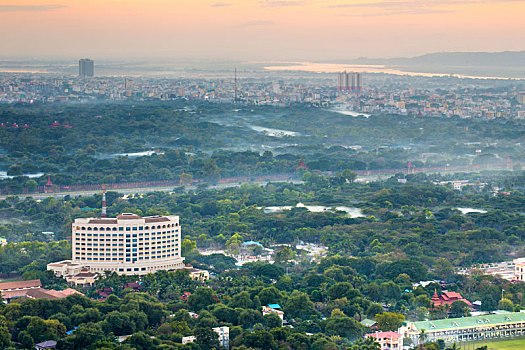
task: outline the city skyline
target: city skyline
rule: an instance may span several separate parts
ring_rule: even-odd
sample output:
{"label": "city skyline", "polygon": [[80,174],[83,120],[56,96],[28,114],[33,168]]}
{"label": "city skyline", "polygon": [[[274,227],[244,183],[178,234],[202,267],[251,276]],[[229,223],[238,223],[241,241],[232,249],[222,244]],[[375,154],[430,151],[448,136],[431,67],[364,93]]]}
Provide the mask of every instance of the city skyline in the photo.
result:
{"label": "city skyline", "polygon": [[420,1],[351,1],[347,0],[231,1],[185,0],[174,3],[166,0],[142,1],[103,1],[69,0],[53,2],[35,0],[30,2],[0,1],[0,29],[4,34],[0,40],[3,57],[22,57],[165,58],[169,57],[215,59],[350,59],[360,57],[385,57],[412,56],[433,52],[522,50],[525,37],[525,25],[520,17],[525,9],[525,2],[508,0]]}

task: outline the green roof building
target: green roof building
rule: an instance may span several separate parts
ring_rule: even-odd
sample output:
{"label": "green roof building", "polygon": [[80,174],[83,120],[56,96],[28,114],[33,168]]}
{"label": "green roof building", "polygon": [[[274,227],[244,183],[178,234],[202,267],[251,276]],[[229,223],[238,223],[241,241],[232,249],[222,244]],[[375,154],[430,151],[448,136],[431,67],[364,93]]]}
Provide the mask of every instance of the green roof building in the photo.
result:
{"label": "green roof building", "polygon": [[525,335],[525,313],[517,312],[507,312],[503,313],[469,317],[413,322],[408,322],[397,332],[406,337],[411,338],[414,344],[418,344],[420,341],[431,342],[443,339],[446,343],[472,341],[472,340],[506,337],[521,336]]}

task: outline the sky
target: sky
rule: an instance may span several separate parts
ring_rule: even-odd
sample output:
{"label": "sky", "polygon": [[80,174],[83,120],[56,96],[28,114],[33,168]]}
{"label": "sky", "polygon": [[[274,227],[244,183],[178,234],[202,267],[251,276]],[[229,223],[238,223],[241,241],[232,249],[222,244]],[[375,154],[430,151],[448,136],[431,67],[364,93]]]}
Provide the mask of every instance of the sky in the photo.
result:
{"label": "sky", "polygon": [[253,60],[342,60],[363,57],[385,58],[394,57],[408,57],[432,52],[525,50],[525,0],[197,0],[0,0],[0,57],[60,58],[89,57],[98,59],[187,58]]}

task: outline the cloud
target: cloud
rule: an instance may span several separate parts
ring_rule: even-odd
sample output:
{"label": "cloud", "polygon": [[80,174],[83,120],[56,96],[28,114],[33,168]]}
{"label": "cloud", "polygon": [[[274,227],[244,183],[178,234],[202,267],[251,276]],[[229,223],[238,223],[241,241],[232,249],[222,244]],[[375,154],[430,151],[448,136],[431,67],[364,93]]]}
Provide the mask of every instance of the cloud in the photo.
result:
{"label": "cloud", "polygon": [[340,16],[351,17],[358,17],[362,18],[367,17],[377,17],[391,15],[400,15],[411,14],[415,15],[424,14],[438,14],[451,13],[454,11],[450,10],[433,9],[429,8],[430,9],[416,9],[394,10],[384,10],[380,12],[372,13],[373,12],[367,13],[345,13],[339,14]]}
{"label": "cloud", "polygon": [[51,11],[57,9],[65,8],[68,6],[62,5],[0,5],[0,12],[40,12]]}
{"label": "cloud", "polygon": [[248,21],[237,25],[234,27],[241,28],[251,27],[258,26],[263,26],[274,25],[275,23],[274,21],[266,20],[255,20],[251,21]]}
{"label": "cloud", "polygon": [[305,1],[303,0],[263,0],[259,2],[262,7],[277,7],[296,6],[301,6],[305,5]]}
{"label": "cloud", "polygon": [[233,5],[229,3],[215,3],[210,5],[212,7],[227,7]]}
{"label": "cloud", "polygon": [[344,3],[329,5],[330,8],[337,8],[370,9],[375,12],[370,12],[355,14],[346,14],[349,16],[361,16],[366,17],[392,15],[405,14],[424,14],[447,13],[454,12],[450,9],[443,9],[442,6],[469,5],[477,5],[489,3],[498,3],[524,1],[522,0],[400,0],[398,1],[395,0],[391,1],[381,1],[361,3]]}

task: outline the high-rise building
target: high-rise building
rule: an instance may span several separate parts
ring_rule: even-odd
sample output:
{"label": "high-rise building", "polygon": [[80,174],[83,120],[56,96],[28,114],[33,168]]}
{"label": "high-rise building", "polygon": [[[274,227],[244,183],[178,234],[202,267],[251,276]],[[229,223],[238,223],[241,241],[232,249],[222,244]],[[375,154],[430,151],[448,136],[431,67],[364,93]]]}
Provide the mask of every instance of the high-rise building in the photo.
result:
{"label": "high-rise building", "polygon": [[525,92],[519,92],[517,96],[517,100],[519,104],[525,105]]}
{"label": "high-rise building", "polygon": [[172,270],[184,268],[183,258],[180,251],[180,240],[181,234],[178,216],[158,216],[142,217],[129,213],[123,213],[114,218],[77,218],[72,225],[72,260],[65,261],[48,265],[48,270],[53,270],[57,275],[72,274],[66,270],[71,266],[86,268],[92,273],[116,272],[117,274],[138,275],[153,273],[160,270]]}
{"label": "high-rise building", "polygon": [[354,91],[361,91],[362,89],[362,73],[358,72],[352,72],[352,85],[351,90]]}
{"label": "high-rise building", "polygon": [[339,73],[338,74],[338,83],[337,87],[338,91],[362,91],[362,73],[358,72],[348,72],[344,71]]}
{"label": "high-rise building", "polygon": [[349,90],[348,73],[345,71],[338,73],[338,89],[336,90],[341,91],[345,91]]}
{"label": "high-rise building", "polygon": [[94,61],[86,58],[87,59],[80,59],[79,62],[79,76],[82,77],[90,77],[94,76]]}

